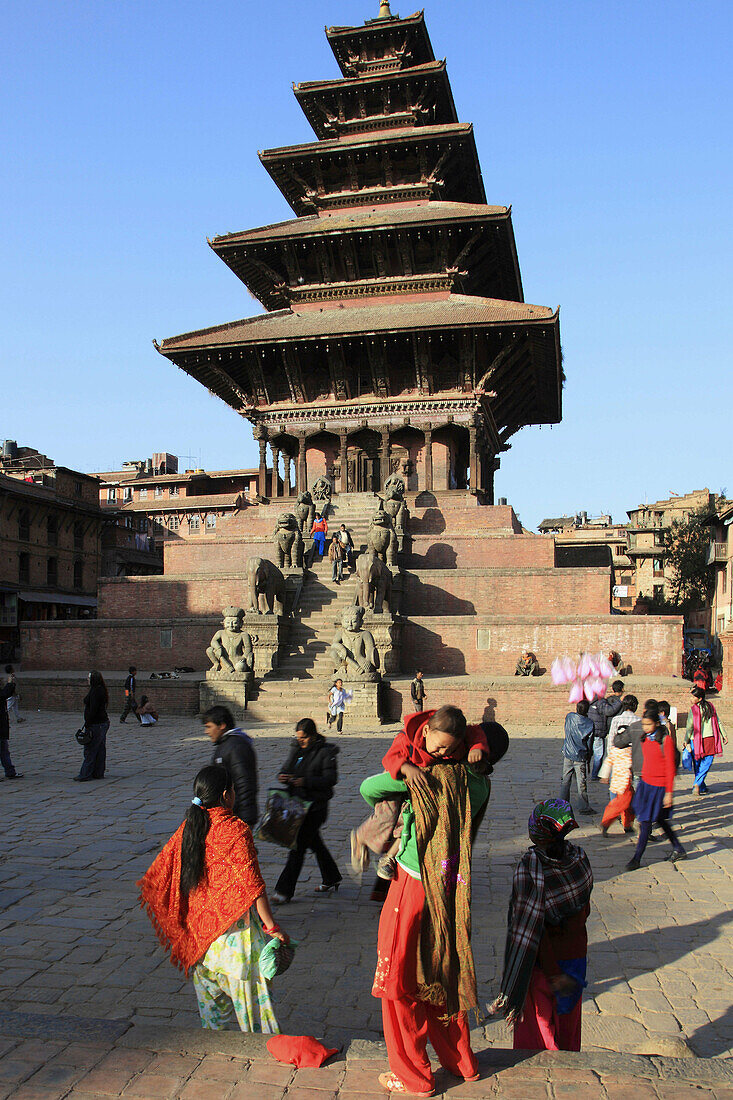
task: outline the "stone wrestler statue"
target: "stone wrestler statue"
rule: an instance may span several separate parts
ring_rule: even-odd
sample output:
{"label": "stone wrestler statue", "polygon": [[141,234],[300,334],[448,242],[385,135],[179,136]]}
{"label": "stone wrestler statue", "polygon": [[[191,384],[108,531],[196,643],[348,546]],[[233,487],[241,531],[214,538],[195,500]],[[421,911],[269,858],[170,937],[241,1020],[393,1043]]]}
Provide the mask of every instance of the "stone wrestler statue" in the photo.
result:
{"label": "stone wrestler statue", "polygon": [[341,626],[337,631],[332,642],[330,651],[332,655],[335,669],[343,669],[347,679],[355,679],[367,681],[375,681],[379,679],[379,655],[372,633],[363,629],[364,607],[352,607],[346,609],[342,615]]}
{"label": "stone wrestler statue", "polygon": [[253,670],[254,659],[251,635],[242,631],[243,609],[231,606],[223,610],[223,626],[213,637],[206,653],[212,664],[210,671],[245,674]]}

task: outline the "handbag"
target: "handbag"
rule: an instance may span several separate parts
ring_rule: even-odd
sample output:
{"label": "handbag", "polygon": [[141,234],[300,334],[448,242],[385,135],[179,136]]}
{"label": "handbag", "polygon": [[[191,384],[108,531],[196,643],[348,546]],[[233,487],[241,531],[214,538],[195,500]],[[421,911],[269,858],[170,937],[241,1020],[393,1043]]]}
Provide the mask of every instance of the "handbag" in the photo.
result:
{"label": "handbag", "polygon": [[688,744],[683,750],[681,757],[681,762],[683,769],[690,771],[694,771],[694,758],[692,750]]}
{"label": "handbag", "polygon": [[300,830],[312,803],[279,788],[269,788],[264,811],[254,831],[254,839],[270,842],[278,846],[291,850],[296,848]]}
{"label": "handbag", "polygon": [[84,747],[90,744],[93,739],[93,732],[85,726],[81,726],[75,733],[75,738],[78,744]]}
{"label": "handbag", "polygon": [[276,976],[285,972],[290,966],[294,958],[297,942],[292,940],[287,946],[275,937],[269,940],[259,955],[259,966],[262,976],[269,981]]}

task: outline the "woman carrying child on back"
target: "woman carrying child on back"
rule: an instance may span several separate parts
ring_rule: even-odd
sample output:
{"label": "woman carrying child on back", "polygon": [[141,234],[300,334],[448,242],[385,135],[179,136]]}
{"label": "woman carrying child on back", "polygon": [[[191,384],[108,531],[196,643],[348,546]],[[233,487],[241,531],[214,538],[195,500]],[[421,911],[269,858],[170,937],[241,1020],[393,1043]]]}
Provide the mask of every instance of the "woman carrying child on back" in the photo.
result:
{"label": "woman carrying child on back", "polygon": [[203,767],[194,780],[194,795],[183,823],[139,882],[140,896],[163,947],[170,952],[171,962],[187,974],[191,968],[203,1028],[249,1032],[280,1033],[271,1003],[268,983],[260,970],[260,956],[270,936],[288,945],[289,938],[275,921],[268,900],[249,826],[233,814],[234,792],[227,770],[221,764]]}

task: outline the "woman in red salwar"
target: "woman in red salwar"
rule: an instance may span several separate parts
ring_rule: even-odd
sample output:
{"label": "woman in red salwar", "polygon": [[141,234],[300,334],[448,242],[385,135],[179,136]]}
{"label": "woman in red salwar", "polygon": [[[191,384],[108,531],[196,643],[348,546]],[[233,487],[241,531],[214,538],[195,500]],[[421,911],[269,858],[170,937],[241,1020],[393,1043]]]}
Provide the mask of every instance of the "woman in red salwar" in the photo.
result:
{"label": "woman in red salwar", "polygon": [[402,842],[396,858],[397,870],[382,910],[378,935],[378,959],[372,993],[382,1001],[383,1026],[391,1071],[379,1076],[379,1083],[389,1094],[434,1096],[434,1079],[426,1048],[429,1039],[442,1066],[458,1077],[473,1081],[478,1075],[478,1064],[471,1049],[467,1010],[477,1005],[475,973],[470,943],[471,840],[489,798],[490,780],[466,762],[443,763],[459,747],[448,732],[426,728],[424,748],[434,763],[427,767],[405,767],[406,782],[387,773],[371,777],[362,784],[361,794],[373,806],[382,799],[404,797]]}
{"label": "woman in red salwar", "polygon": [[593,875],[586,853],[564,839],[571,830],[578,828],[570,804],[562,800],[552,799],[538,804],[529,819],[528,830],[533,844],[523,856],[515,871],[510,909],[501,994],[489,1008],[490,1013],[503,1015],[514,1028],[514,1049],[541,1050],[580,1050],[582,991],[586,984],[587,943],[586,922],[589,914]]}

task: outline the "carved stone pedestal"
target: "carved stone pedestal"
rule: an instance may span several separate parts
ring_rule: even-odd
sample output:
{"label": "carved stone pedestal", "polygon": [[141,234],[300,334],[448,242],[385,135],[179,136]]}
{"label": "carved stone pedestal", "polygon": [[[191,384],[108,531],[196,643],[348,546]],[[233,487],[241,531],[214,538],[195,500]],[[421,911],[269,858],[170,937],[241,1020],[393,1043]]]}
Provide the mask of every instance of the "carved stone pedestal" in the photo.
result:
{"label": "carved stone pedestal", "polygon": [[258,679],[277,669],[280,646],[286,641],[289,628],[289,620],[285,617],[272,614],[260,614],[250,611],[243,616],[243,628],[251,637],[254,660],[254,674]]}
{"label": "carved stone pedestal", "polygon": [[[372,721],[381,721],[382,711],[381,701],[385,690],[383,682],[368,682],[353,680],[344,680],[344,689],[353,692],[353,701],[346,705],[344,722],[347,729],[349,724],[354,725]],[[330,687],[333,680],[326,682],[325,688]],[[327,728],[322,731],[329,737],[330,732]],[[335,727],[333,729],[335,736]]]}
{"label": "carved stone pedestal", "polygon": [[206,679],[199,684],[199,704],[201,713],[216,705],[222,705],[229,709],[237,723],[241,722],[245,716],[248,696],[254,685],[254,678],[252,674],[217,672],[212,670],[206,673]]}
{"label": "carved stone pedestal", "polygon": [[380,655],[380,665],[382,674],[386,676],[399,673],[400,667],[402,629],[403,623],[401,617],[386,612],[378,615],[371,611],[367,611],[364,620],[364,628],[372,633]]}

